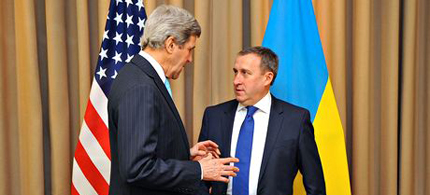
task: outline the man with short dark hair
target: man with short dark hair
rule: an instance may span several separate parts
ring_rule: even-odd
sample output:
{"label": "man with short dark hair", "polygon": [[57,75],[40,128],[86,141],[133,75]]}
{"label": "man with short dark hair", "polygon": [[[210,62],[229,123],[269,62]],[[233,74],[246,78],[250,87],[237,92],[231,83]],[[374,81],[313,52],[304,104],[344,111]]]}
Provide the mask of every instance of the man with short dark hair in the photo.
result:
{"label": "man with short dark hair", "polygon": [[217,143],[221,151],[221,157],[228,157],[232,156],[237,158],[241,161],[233,164],[240,169],[235,178],[231,178],[230,183],[206,182],[206,187],[211,188],[212,194],[245,195],[291,195],[293,191],[293,182],[299,169],[303,176],[303,181],[307,194],[325,194],[325,183],[317,146],[315,142],[309,111],[278,99],[270,94],[270,87],[276,77],[278,68],[278,56],[268,48],[260,47],[252,47],[239,52],[234,65],[234,88],[236,99],[214,106],[208,107],[205,111],[199,141],[211,140]]}
{"label": "man with short dark hair", "polygon": [[155,9],[147,20],[144,35],[142,42],[143,50],[121,69],[112,85],[108,100],[109,125],[112,161],[109,195],[138,195],[198,194],[201,180],[226,182],[230,181],[225,176],[235,176],[238,170],[235,166],[224,165],[238,160],[234,158],[216,159],[220,153],[217,144],[211,141],[200,142],[190,149],[185,130],[173,100],[168,79],[177,79],[186,64],[192,61],[192,52],[201,33],[200,26],[195,18],[186,10],[172,6],[163,5]]}

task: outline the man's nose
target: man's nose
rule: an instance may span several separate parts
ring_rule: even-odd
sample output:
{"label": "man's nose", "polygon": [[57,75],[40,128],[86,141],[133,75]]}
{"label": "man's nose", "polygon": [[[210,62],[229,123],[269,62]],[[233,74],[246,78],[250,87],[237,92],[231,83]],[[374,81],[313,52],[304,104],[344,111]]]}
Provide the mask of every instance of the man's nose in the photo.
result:
{"label": "man's nose", "polygon": [[187,60],[188,63],[191,63],[193,59],[192,54],[190,54]]}
{"label": "man's nose", "polygon": [[240,74],[235,75],[233,82],[235,84],[233,85],[237,85],[241,83],[241,79],[239,75]]}

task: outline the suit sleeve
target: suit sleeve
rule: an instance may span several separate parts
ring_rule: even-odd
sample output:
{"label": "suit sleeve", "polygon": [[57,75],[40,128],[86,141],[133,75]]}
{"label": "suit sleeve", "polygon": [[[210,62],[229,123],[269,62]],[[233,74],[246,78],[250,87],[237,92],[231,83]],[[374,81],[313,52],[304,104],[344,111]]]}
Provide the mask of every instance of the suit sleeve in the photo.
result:
{"label": "suit sleeve", "polygon": [[314,130],[312,124],[310,120],[310,115],[307,109],[302,118],[302,129],[300,130],[299,147],[299,169],[303,176],[303,180],[306,191],[308,195],[319,195],[326,194],[324,177],[321,163],[317,147],[314,136]]}
{"label": "suit sleeve", "polygon": [[118,108],[118,135],[117,139],[118,147],[118,158],[120,175],[130,184],[150,189],[154,189],[185,193],[197,190],[200,180],[200,176],[201,172],[199,162],[183,161],[172,159],[162,159],[156,156],[157,145],[163,143],[158,143],[159,131],[159,127],[158,122],[162,114],[167,111],[160,109],[160,101],[163,101],[158,90],[154,86],[148,85],[134,87],[124,94],[119,103]]}

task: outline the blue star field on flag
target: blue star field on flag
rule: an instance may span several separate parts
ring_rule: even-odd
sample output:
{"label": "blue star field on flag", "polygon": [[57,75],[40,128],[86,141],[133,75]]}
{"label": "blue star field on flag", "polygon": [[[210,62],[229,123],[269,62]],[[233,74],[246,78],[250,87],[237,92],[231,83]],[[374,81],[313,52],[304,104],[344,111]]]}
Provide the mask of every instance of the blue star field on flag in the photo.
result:
{"label": "blue star field on flag", "polygon": [[108,96],[112,83],[119,71],[125,64],[131,60],[133,56],[141,50],[140,40],[143,34],[144,24],[147,18],[143,2],[143,0],[112,0],[110,6],[105,29],[103,36],[102,46],[101,46],[97,65],[95,73],[95,78],[99,85],[102,89],[106,96]]}

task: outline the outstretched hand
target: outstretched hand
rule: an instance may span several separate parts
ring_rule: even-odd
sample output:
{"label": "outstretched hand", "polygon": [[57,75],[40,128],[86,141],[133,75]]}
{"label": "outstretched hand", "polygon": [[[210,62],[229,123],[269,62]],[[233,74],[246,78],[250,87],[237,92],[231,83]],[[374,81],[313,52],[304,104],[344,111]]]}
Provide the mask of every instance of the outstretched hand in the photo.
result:
{"label": "outstretched hand", "polygon": [[216,159],[212,158],[212,154],[210,152],[207,157],[200,160],[198,161],[201,165],[203,172],[203,180],[208,181],[218,181],[228,183],[229,181],[228,176],[236,177],[236,172],[239,172],[239,169],[237,167],[229,165],[231,163],[235,163],[239,162],[239,159],[231,157],[229,158],[222,158]]}

